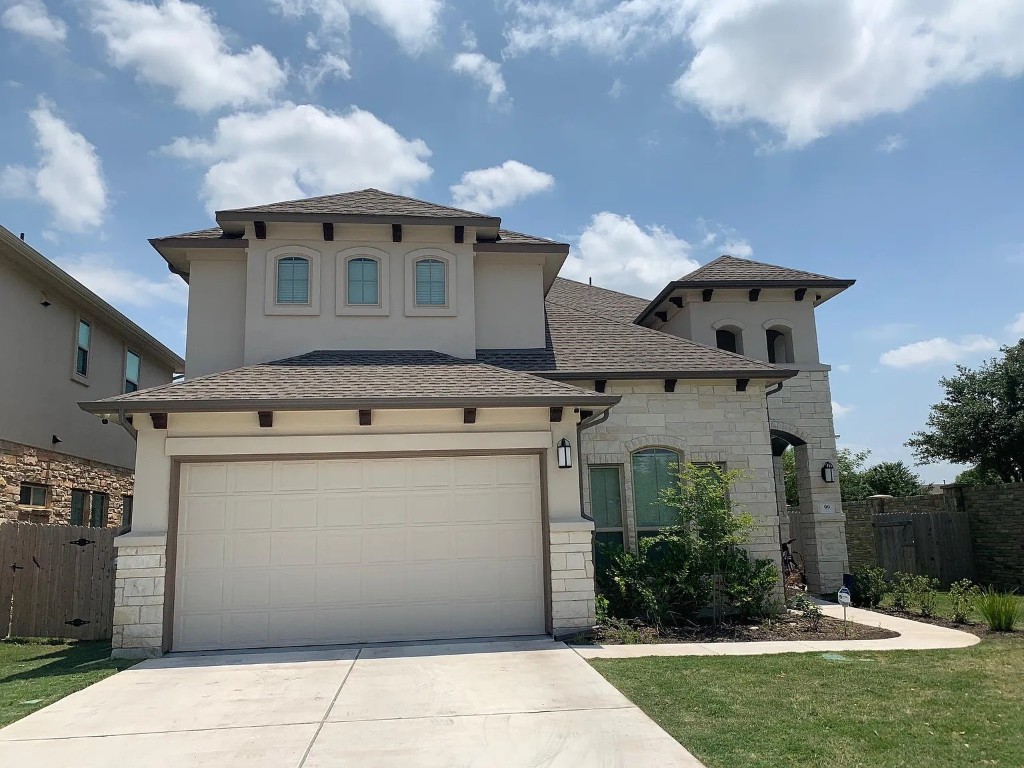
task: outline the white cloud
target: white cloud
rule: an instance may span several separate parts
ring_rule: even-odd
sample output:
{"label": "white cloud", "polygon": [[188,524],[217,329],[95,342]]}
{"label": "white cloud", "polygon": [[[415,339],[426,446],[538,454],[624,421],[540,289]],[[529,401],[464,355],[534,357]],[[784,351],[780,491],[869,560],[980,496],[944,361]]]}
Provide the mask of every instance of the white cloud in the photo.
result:
{"label": "white cloud", "polygon": [[47,43],[58,44],[63,43],[67,36],[67,25],[61,18],[51,15],[42,0],[21,0],[9,6],[0,17],[0,26],[12,31]]}
{"label": "white cloud", "polygon": [[299,76],[308,91],[312,92],[318,88],[324,80],[330,77],[336,77],[346,80],[351,78],[351,69],[346,59],[334,53],[327,52],[322,55],[317,63],[305,65],[302,69]]}
{"label": "white cloud", "polygon": [[902,134],[896,133],[885,137],[877,147],[878,151],[886,153],[892,153],[900,150],[906,147],[907,141]]}
{"label": "white cloud", "polygon": [[1024,312],[1017,314],[1014,320],[1007,328],[1007,329],[1011,335],[1024,337]]}
{"label": "white cloud", "polygon": [[6,196],[35,200],[52,208],[54,226],[65,231],[79,232],[98,226],[103,222],[108,203],[106,186],[103,177],[101,163],[95,148],[83,135],[72,130],[68,124],[55,115],[53,105],[41,98],[36,108],[28,112],[36,134],[36,145],[40,158],[38,165],[31,168],[19,165],[7,166],[0,173],[0,192]]}
{"label": "white cloud", "polygon": [[909,368],[939,363],[949,363],[958,362],[981,353],[996,351],[999,346],[995,340],[989,337],[978,335],[967,335],[956,341],[941,337],[909,344],[888,351],[881,355],[880,362],[885,365],[897,368]]}
{"label": "white cloud", "polygon": [[690,244],[665,228],[653,225],[641,227],[630,217],[608,212],[602,212],[593,216],[590,223],[579,238],[577,248],[568,256],[562,271],[564,276],[583,281],[593,278],[595,284],[644,297],[651,297],[669,282],[696,269],[699,265],[692,257]]}
{"label": "white cloud", "polygon": [[609,90],[608,95],[613,99],[619,99],[625,90],[625,84],[621,78],[615,78]]}
{"label": "white cloud", "polygon": [[443,7],[443,0],[271,0],[272,5],[284,16],[296,18],[310,15],[319,19],[319,30],[308,39],[309,48],[318,49],[326,47],[342,58],[350,54],[352,15],[360,15],[390,32],[404,51],[410,54],[418,54],[433,45],[437,40],[440,14]]}
{"label": "white cloud", "polygon": [[59,266],[104,299],[117,306],[146,307],[172,304],[183,307],[187,305],[188,291],[186,284],[178,277],[168,273],[163,280],[155,280],[116,265],[111,257],[98,254],[89,254],[70,258],[56,260]]}
{"label": "white cloud", "polygon": [[849,364],[840,364],[835,366],[836,370],[842,373],[848,373],[852,370],[852,366]]}
{"label": "white cloud", "polygon": [[104,38],[112,63],[117,67],[134,69],[140,80],[173,89],[178,106],[203,113],[220,108],[264,104],[272,101],[275,93],[286,84],[287,76],[277,59],[262,46],[255,45],[242,52],[233,52],[211,12],[202,6],[178,0],[163,0],[157,5],[131,0],[90,0],[92,6],[91,27]]}
{"label": "white cloud", "polygon": [[179,138],[163,149],[166,153],[207,165],[202,194],[211,211],[273,201],[372,187],[408,194],[433,171],[426,161],[432,153],[422,139],[409,140],[371,113],[354,107],[344,115],[317,106],[286,103],[264,112],[244,112],[220,118],[210,139]]}
{"label": "white cloud", "polygon": [[509,55],[579,46],[595,54],[617,57],[660,43],[695,51],[671,90],[681,102],[695,105],[711,119],[722,124],[763,123],[780,132],[787,147],[801,147],[840,128],[885,113],[901,113],[941,86],[969,83],[987,76],[1018,77],[1024,70],[1024,4],[1017,0],[978,0],[971,2],[908,0],[832,0],[566,0],[508,0],[513,15],[506,31]]}
{"label": "white cloud", "polygon": [[499,166],[475,170],[464,173],[459,183],[450,187],[455,206],[473,210],[487,212],[513,204],[529,196],[552,189],[555,183],[554,176],[517,161],[509,160]]}
{"label": "white cloud", "polygon": [[853,406],[844,406],[834,400],[831,403],[834,418],[841,418],[852,412],[856,408]]}
{"label": "white cloud", "polygon": [[457,54],[452,62],[452,70],[458,73],[466,75],[488,89],[488,102],[492,105],[506,104],[511,100],[508,95],[507,88],[501,69],[501,64],[488,58],[479,52],[471,51]]}
{"label": "white cloud", "polygon": [[729,240],[724,243],[722,247],[723,253],[729,255],[739,258],[751,258],[753,255],[753,247],[745,240],[737,239],[739,240]]}

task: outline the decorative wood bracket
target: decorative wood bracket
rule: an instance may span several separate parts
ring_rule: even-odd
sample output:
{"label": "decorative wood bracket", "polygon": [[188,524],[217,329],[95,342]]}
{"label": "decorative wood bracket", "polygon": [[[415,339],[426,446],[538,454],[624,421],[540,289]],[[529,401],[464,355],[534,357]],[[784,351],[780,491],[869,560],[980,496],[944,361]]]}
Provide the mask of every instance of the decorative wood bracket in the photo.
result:
{"label": "decorative wood bracket", "polygon": [[749,290],[749,302],[757,302],[759,298],[762,288],[754,288]]}
{"label": "decorative wood bracket", "polygon": [[163,430],[167,430],[168,420],[168,413],[151,413],[150,416],[154,429]]}
{"label": "decorative wood bracket", "polygon": [[454,226],[454,242],[459,244],[464,243],[465,239],[465,226]]}
{"label": "decorative wood bracket", "polygon": [[556,423],[561,422],[563,418],[563,407],[550,407],[550,423]]}
{"label": "decorative wood bracket", "polygon": [[714,288],[707,288],[702,291],[702,300],[706,303],[711,301],[714,293]]}
{"label": "decorative wood bracket", "polygon": [[464,408],[464,424],[475,424],[477,420],[477,408]]}
{"label": "decorative wood bracket", "polygon": [[392,236],[393,242],[400,243],[403,239],[403,228],[401,224],[392,224]]}
{"label": "decorative wood bracket", "polygon": [[254,228],[257,239],[264,240],[267,238],[267,227],[265,222],[261,221],[255,221],[254,224]]}
{"label": "decorative wood bracket", "polygon": [[659,321],[663,323],[667,322],[668,316],[667,311],[655,311],[655,316]]}
{"label": "decorative wood bracket", "polygon": [[358,411],[359,415],[359,422],[360,426],[370,426],[372,423],[372,414],[371,410],[367,409],[362,409]]}
{"label": "decorative wood bracket", "polygon": [[323,223],[323,239],[326,241],[333,241],[335,236],[335,231],[333,223]]}
{"label": "decorative wood bracket", "polygon": [[274,413],[271,411],[258,411],[259,424],[261,428],[268,428],[273,427],[274,417]]}
{"label": "decorative wood bracket", "polygon": [[599,380],[595,380],[595,391],[599,393],[603,393],[606,391],[606,387],[607,381],[598,379]]}
{"label": "decorative wood bracket", "polygon": [[746,391],[750,381],[750,379],[743,378],[736,380],[736,391],[740,392],[744,392]]}
{"label": "decorative wood bracket", "polygon": [[683,297],[679,296],[671,296],[669,299],[670,303],[681,309],[684,302]]}
{"label": "decorative wood bracket", "polygon": [[671,393],[675,392],[677,381],[677,379],[665,379],[664,384],[664,391],[667,393]]}
{"label": "decorative wood bracket", "polygon": [[800,288],[795,290],[794,295],[795,301],[799,302],[803,301],[807,292],[807,288]]}

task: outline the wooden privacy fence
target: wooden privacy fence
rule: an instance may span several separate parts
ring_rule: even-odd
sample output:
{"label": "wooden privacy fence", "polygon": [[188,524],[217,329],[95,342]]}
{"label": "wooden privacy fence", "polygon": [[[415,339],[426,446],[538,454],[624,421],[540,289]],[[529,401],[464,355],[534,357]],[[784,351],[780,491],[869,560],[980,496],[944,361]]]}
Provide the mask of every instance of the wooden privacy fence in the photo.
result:
{"label": "wooden privacy fence", "polygon": [[0,637],[40,637],[91,640],[111,638],[114,594],[114,537],[119,533],[118,529],[36,524],[4,521],[0,525]]}
{"label": "wooden privacy fence", "polygon": [[975,579],[975,574],[970,527],[967,513],[943,510],[926,512],[886,512],[873,515],[872,523],[877,563],[889,574],[900,572],[931,576],[937,578],[945,588],[953,582],[964,578]]}

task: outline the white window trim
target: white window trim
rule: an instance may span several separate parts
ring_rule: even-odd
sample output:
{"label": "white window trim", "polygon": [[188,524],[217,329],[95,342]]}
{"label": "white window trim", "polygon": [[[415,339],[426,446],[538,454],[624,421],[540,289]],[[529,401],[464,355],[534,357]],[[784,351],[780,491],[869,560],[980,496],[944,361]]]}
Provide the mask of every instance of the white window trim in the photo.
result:
{"label": "white window trim", "polygon": [[727,318],[718,321],[713,324],[712,327],[715,331],[723,329],[745,331],[745,325],[739,321],[734,319]]}
{"label": "white window trim", "polygon": [[[72,351],[71,368],[70,372],[72,381],[74,381],[85,386],[89,386],[89,374],[93,367],[94,360],[93,353],[96,327],[94,322],[91,319],[80,314],[76,314],[73,328]],[[77,367],[79,328],[82,321],[89,325],[90,331],[88,355],[88,360],[85,375],[78,374]]]}
{"label": "white window trim", "polygon": [[[432,248],[424,248],[412,251],[405,256],[405,316],[435,317],[456,316],[457,285],[456,255],[440,249]],[[446,286],[446,302],[445,306],[433,305],[418,306],[415,302],[416,284],[415,279],[416,263],[426,259],[433,259],[445,262]]]}
{"label": "white window trim", "polygon": [[139,379],[136,383],[137,387],[137,391],[142,389],[141,381],[142,377],[143,356],[130,346],[124,343],[124,352],[122,358],[122,369],[121,388],[123,394],[129,394],[126,390],[126,385],[128,380],[127,373],[127,365],[129,353],[136,355],[139,360]]}
{"label": "white window trim", "polygon": [[[793,325],[790,321],[781,319],[773,319],[762,324],[765,334],[769,331],[774,330],[783,333],[786,340],[785,344],[787,356],[791,360],[781,361],[777,360],[775,364],[780,365],[791,365],[795,363],[796,351]],[[768,350],[769,355],[766,360],[770,358],[770,350]],[[766,351],[767,349],[767,339],[766,341]]]}
{"label": "white window trim", "polygon": [[[315,316],[320,314],[320,272],[321,252],[302,246],[291,245],[274,248],[266,253],[265,292],[265,315]],[[309,304],[278,304],[276,300],[277,282],[277,261],[288,256],[297,256],[309,259]]]}
{"label": "white window trim", "polygon": [[[390,254],[378,248],[365,246],[349,248],[336,253],[336,316],[388,316],[390,312]],[[369,258],[378,262],[378,281],[379,301],[378,305],[348,304],[348,262],[358,258]]]}

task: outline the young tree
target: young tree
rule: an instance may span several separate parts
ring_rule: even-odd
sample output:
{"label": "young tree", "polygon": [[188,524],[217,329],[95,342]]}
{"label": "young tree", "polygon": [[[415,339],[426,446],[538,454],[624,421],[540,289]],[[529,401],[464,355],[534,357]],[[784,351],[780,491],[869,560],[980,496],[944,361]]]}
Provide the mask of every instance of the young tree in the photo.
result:
{"label": "young tree", "polygon": [[898,497],[912,496],[920,493],[921,485],[920,477],[901,461],[894,462],[884,462],[871,467],[864,471],[863,479],[873,495],[883,494]]}
{"label": "young tree", "polygon": [[921,463],[932,463],[943,461],[976,465],[981,472],[994,472],[1005,482],[1024,482],[1024,338],[1015,345],[1002,348],[1003,357],[989,360],[976,371],[959,365],[957,375],[939,380],[946,392],[943,402],[933,405],[927,421],[928,430],[915,433],[907,443]]}

